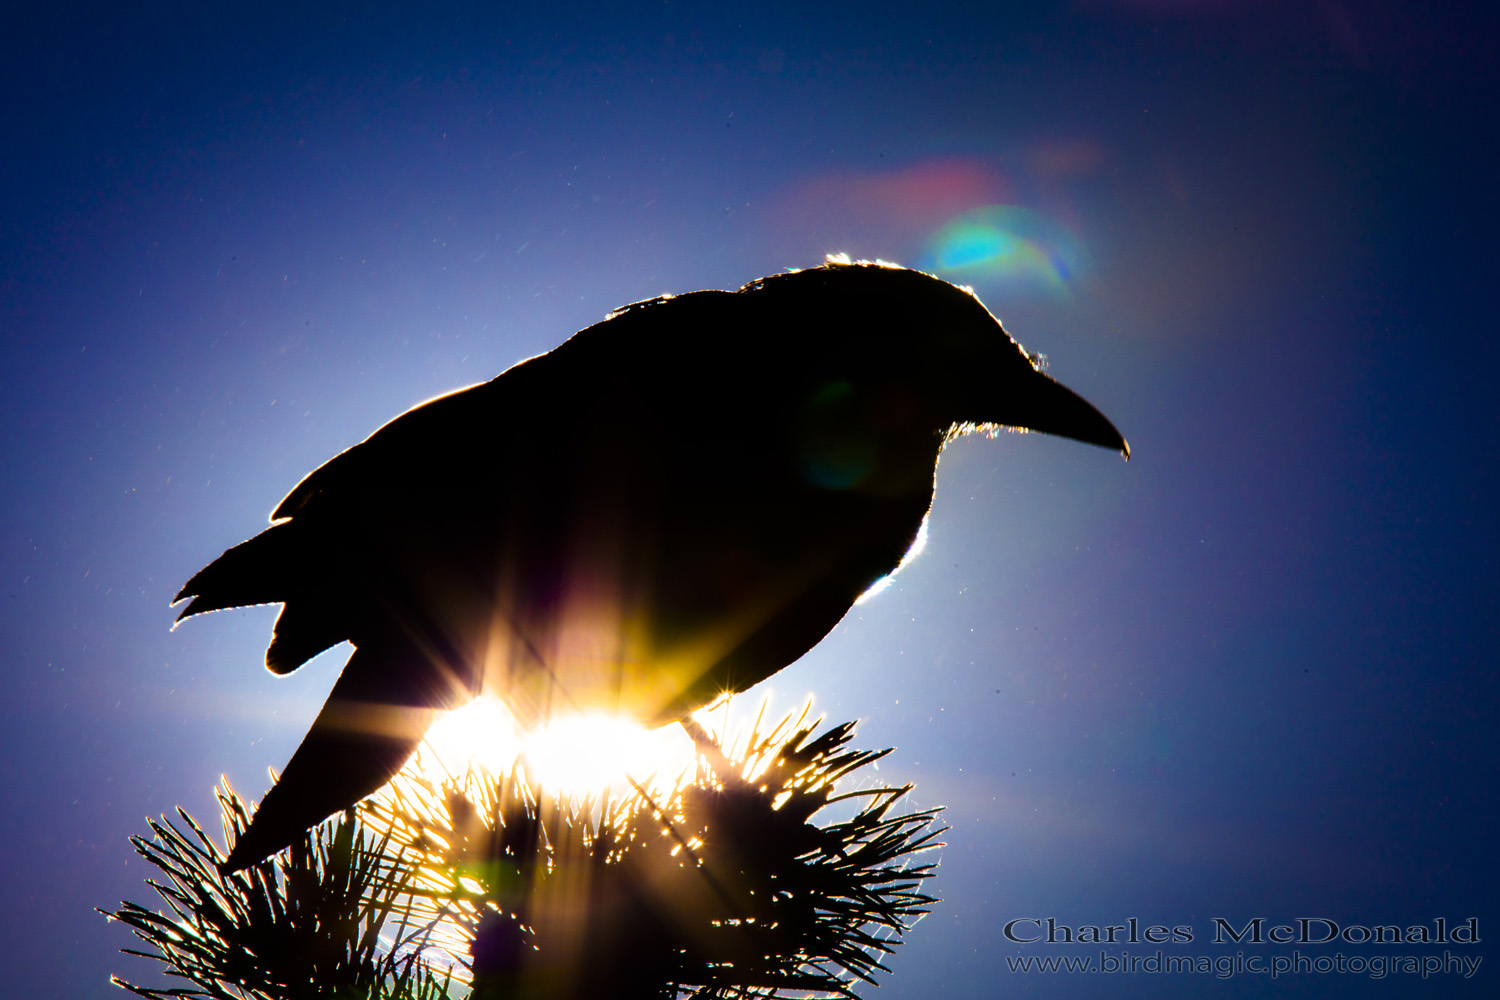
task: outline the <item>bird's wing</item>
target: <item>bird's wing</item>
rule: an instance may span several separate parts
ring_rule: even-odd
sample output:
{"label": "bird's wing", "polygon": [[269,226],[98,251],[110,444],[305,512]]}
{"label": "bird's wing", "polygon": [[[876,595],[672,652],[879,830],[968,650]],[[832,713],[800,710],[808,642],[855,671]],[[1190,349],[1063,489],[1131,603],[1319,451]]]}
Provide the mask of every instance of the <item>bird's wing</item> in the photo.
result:
{"label": "bird's wing", "polygon": [[385,424],[364,441],[345,450],[304,477],[272,511],[273,522],[296,516],[317,498],[346,499],[359,498],[356,502],[368,503],[375,499],[371,492],[387,488],[390,481],[400,479],[407,470],[433,465],[465,450],[472,450],[478,441],[508,429],[499,409],[507,409],[507,402],[518,402],[528,379],[523,376],[540,358],[516,365],[490,381],[454,391],[423,403]]}
{"label": "bird's wing", "polygon": [[359,648],[349,660],[313,725],[274,786],[262,800],[246,830],[223,865],[226,872],[241,870],[284,848],[325,817],[353,805],[383,786],[407,761],[438,712],[462,702],[467,690],[417,646],[395,639]]}

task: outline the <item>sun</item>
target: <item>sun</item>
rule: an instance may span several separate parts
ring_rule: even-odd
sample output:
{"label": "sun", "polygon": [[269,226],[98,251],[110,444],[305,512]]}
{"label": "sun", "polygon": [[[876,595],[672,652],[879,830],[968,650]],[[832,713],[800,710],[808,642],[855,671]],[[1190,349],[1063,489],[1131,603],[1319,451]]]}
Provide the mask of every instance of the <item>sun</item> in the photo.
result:
{"label": "sun", "polygon": [[420,777],[438,784],[472,768],[501,775],[520,763],[535,783],[552,792],[583,795],[627,790],[632,782],[671,784],[696,761],[693,743],[681,726],[671,725],[652,730],[628,719],[604,713],[585,713],[561,717],[529,733],[523,733],[501,698],[483,695],[464,707],[448,713],[432,726],[413,763]]}
{"label": "sun", "polygon": [[622,788],[632,779],[640,784],[672,783],[695,762],[695,749],[685,730],[674,724],[652,730],[628,719],[601,713],[588,713],[559,719],[531,734],[524,742],[524,756],[528,769],[542,787],[571,792]]}

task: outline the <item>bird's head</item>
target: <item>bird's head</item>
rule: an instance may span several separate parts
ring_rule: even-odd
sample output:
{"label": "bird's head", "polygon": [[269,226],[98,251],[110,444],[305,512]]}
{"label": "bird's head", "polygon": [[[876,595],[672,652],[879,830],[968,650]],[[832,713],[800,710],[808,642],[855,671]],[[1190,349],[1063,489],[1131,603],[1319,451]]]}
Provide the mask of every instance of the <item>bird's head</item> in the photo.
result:
{"label": "bird's head", "polygon": [[851,383],[899,388],[928,429],[944,436],[976,429],[1011,428],[1063,436],[1130,455],[1125,438],[1098,409],[1041,370],[1040,359],[1027,354],[971,291],[916,270],[884,264],[833,259],[821,267],[764,280],[756,285],[772,293],[793,294],[816,315],[814,324],[834,334],[823,344],[819,368],[849,373]]}

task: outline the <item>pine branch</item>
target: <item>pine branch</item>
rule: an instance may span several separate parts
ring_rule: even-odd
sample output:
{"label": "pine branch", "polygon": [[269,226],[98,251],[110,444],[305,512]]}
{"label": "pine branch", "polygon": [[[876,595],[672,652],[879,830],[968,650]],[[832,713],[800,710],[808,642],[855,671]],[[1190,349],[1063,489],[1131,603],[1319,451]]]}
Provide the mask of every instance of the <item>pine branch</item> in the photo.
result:
{"label": "pine branch", "polygon": [[[805,712],[768,727],[762,718],[729,750],[701,746],[697,772],[657,792],[636,783],[636,795],[610,800],[544,794],[516,768],[500,775],[472,770],[436,785],[405,772],[373,799],[322,825],[279,857],[229,877],[218,869],[226,854],[180,809],[180,822],[150,821],[153,837],[133,838],[134,846],[163,876],[150,883],[165,905],[160,912],[128,902],[112,915],[155,951],[125,950],[161,962],[182,987],[155,988],[114,981],[140,997],[215,1000],[297,1000],[317,996],[437,1000],[467,982],[471,1000],[590,1000],[771,998],[789,991],[851,997],[858,982],[872,982],[903,935],[935,902],[922,888],[937,866],[918,857],[937,846],[936,810],[896,812],[911,786],[835,790],[888,753],[851,750],[852,723],[815,734]],[[229,845],[249,826],[248,809],[226,784],[217,792]],[[812,818],[834,803],[847,817],[818,826]]]}
{"label": "pine branch", "polygon": [[[137,851],[166,877],[148,882],[168,905],[162,913],[128,902],[108,916],[125,924],[156,952],[125,949],[126,953],[159,960],[167,966],[167,975],[192,985],[168,989],[139,986],[115,976],[115,984],[147,998],[206,998],[210,1000],[283,1000],[327,996],[430,1000],[446,996],[447,980],[411,957],[424,932],[410,925],[400,882],[385,879],[376,887],[374,873],[386,863],[387,841],[372,842],[361,834],[353,810],[310,831],[308,838],[277,858],[235,875],[222,875],[219,866],[226,855],[185,811],[178,811],[186,830],[165,818],[148,821],[154,836],[131,838]],[[231,842],[248,826],[248,809],[226,783],[217,791],[227,840]],[[388,924],[394,925],[393,948],[379,939]]]}
{"label": "pine branch", "polygon": [[[765,728],[761,719],[736,749],[703,755],[698,775],[656,798],[639,784],[635,798],[620,802],[577,801],[538,794],[515,772],[500,777],[469,772],[439,787],[403,776],[364,806],[367,821],[419,862],[410,890],[418,898],[413,910],[447,929],[437,936],[474,983],[474,997],[580,998],[587,997],[768,997],[790,990],[851,997],[854,983],[872,980],[903,934],[935,901],[920,889],[936,864],[915,864],[914,856],[937,846],[936,810],[893,815],[893,807],[911,789],[883,787],[833,795],[834,783],[886,754],[847,749],[853,725],[839,725],[815,738],[805,715]],[[819,828],[810,819],[835,800],[863,804],[851,818]]]}

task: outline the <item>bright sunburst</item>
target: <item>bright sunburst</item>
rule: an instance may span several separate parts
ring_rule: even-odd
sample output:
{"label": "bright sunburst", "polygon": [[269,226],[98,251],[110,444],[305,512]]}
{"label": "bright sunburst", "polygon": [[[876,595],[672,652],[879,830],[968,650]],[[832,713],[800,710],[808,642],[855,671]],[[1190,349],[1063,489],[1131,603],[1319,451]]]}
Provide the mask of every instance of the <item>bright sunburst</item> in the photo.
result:
{"label": "bright sunburst", "polygon": [[462,773],[471,765],[496,773],[507,771],[521,750],[522,738],[513,716],[498,698],[483,695],[463,708],[445,714],[431,727],[418,751],[415,766],[425,779],[436,780]]}
{"label": "bright sunburst", "polygon": [[694,763],[694,745],[678,725],[651,730],[631,721],[599,712],[563,717],[530,733],[522,733],[503,700],[485,695],[441,718],[430,730],[414,761],[415,770],[425,779],[439,783],[472,767],[501,775],[522,759],[531,777],[543,788],[562,794],[581,794],[628,787],[629,779],[643,782],[650,778],[671,783]]}
{"label": "bright sunburst", "polygon": [[628,720],[604,714],[586,714],[560,719],[538,730],[525,741],[525,757],[530,771],[542,787],[571,792],[586,791],[624,784],[627,776],[643,783],[652,778],[671,784],[694,762],[696,754],[691,740],[680,726],[672,725],[652,730]]}

